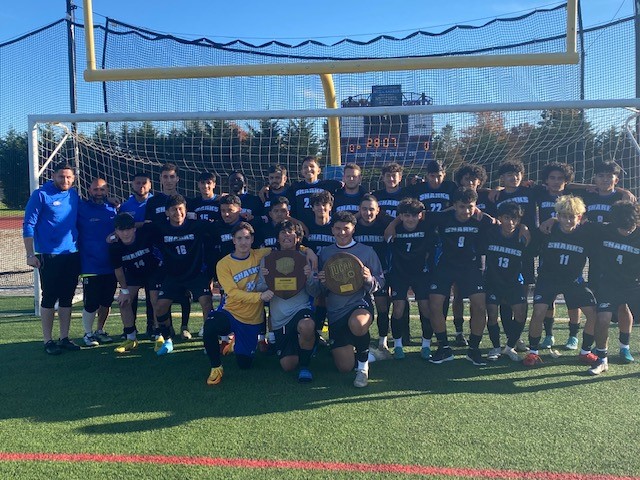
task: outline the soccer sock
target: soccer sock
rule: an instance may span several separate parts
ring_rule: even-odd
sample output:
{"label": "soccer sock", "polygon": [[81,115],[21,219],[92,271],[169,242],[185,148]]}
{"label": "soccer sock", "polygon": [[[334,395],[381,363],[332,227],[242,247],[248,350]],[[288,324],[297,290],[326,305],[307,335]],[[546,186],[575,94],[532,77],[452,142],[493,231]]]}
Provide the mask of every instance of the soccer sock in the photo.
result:
{"label": "soccer sock", "polygon": [[299,348],[298,352],[299,358],[299,363],[300,367],[305,368],[309,366],[311,358],[313,351],[312,349],[305,349]]}
{"label": "soccer sock", "polygon": [[136,332],[135,327],[125,327],[124,330],[127,340],[135,340],[136,338]]}
{"label": "soccer sock", "polygon": [[426,316],[420,315],[421,326],[422,332],[422,338],[425,339],[431,339],[433,335],[433,328],[432,328],[430,319]]}
{"label": "soccer sock", "polygon": [[404,310],[402,319],[404,323],[404,330],[402,336],[406,343],[409,344],[411,339],[410,326],[410,314],[409,310],[410,310],[409,302],[407,300],[406,305]]}
{"label": "soccer sock", "polygon": [[85,333],[85,334],[89,334],[93,332],[93,325],[96,314],[96,312],[89,312],[83,309],[82,314],[82,320]]}
{"label": "soccer sock", "polygon": [[162,335],[165,340],[171,338],[171,330],[170,325],[165,323],[170,319],[170,311],[164,314],[157,317],[159,324],[158,330],[160,335]]}
{"label": "soccer sock", "polygon": [[620,332],[619,335],[620,348],[627,347],[628,349],[630,342],[630,333],[626,333]]}
{"label": "soccer sock", "polygon": [[391,324],[392,334],[394,339],[401,338],[405,338],[405,332],[408,331],[409,326],[408,319],[404,318],[404,316],[400,318],[396,318],[394,315],[391,320]]}
{"label": "soccer sock", "polygon": [[540,336],[536,337],[529,336],[529,347],[532,353],[537,353],[539,349],[539,345],[541,338]]}
{"label": "soccer sock", "polygon": [[215,320],[207,319],[204,326],[203,333],[203,340],[205,351],[210,361],[211,368],[215,368],[221,366],[220,355],[220,348],[218,340],[218,333],[214,325]]}
{"label": "soccer sock", "polygon": [[504,326],[504,322],[509,322],[513,320],[513,313],[512,309],[510,305],[505,305],[501,304],[499,307],[501,321],[502,320]]}
{"label": "soccer sock", "polygon": [[403,346],[403,342],[402,338],[394,338],[394,347],[402,348]]}
{"label": "soccer sock", "polygon": [[582,352],[580,353],[584,352],[587,353],[590,351],[594,341],[594,335],[589,334],[583,331],[583,339],[582,348],[581,346]]}
{"label": "soccer sock", "polygon": [[469,349],[471,350],[475,350],[479,349],[479,346],[482,339],[482,335],[478,335],[471,333],[469,337]]}
{"label": "soccer sock", "polygon": [[386,336],[379,338],[378,343],[379,348],[388,348],[388,341]]}
{"label": "soccer sock", "polygon": [[555,320],[553,317],[545,317],[544,320],[544,325],[545,335],[548,336],[552,336],[553,334],[553,327]]}
{"label": "soccer sock", "polygon": [[600,349],[596,348],[595,352],[598,357],[602,359],[606,359],[608,355],[608,350],[606,349]]}
{"label": "soccer sock", "polygon": [[389,311],[379,311],[377,317],[377,325],[379,337],[386,337],[389,332]]}
{"label": "soccer sock", "polygon": [[191,299],[190,295],[185,295],[180,301],[182,312],[182,320],[181,325],[183,328],[180,329],[187,329],[189,321],[191,310]]}
{"label": "soccer sock", "polygon": [[359,370],[368,371],[369,369],[369,364],[368,360],[363,361],[359,360],[357,362],[357,369]]}
{"label": "soccer sock", "polygon": [[275,344],[276,340],[275,334],[273,331],[269,331],[267,335],[267,339],[269,344]]}
{"label": "soccer sock", "polygon": [[360,362],[366,362],[368,357],[369,350],[370,336],[368,330],[364,335],[358,336],[353,336],[354,341],[354,345],[356,353],[356,359]]}
{"label": "soccer sock", "polygon": [[487,326],[487,330],[491,341],[494,348],[496,348],[500,347],[500,328],[498,324],[496,323],[497,324],[489,325]]}
{"label": "soccer sock", "polygon": [[422,340],[422,348],[430,348],[431,346],[431,338],[428,339],[423,337]]}
{"label": "soccer sock", "polygon": [[258,340],[258,342],[264,342],[266,338],[265,334],[258,334],[257,338]]}
{"label": "soccer sock", "polygon": [[575,323],[570,323],[569,326],[569,335],[572,337],[577,337],[580,328],[580,324],[579,323],[573,324]]}
{"label": "soccer sock", "polygon": [[454,318],[453,321],[456,333],[457,334],[462,334],[463,332],[464,318],[460,317],[461,318]]}
{"label": "soccer sock", "polygon": [[525,326],[525,322],[520,322],[513,320],[508,339],[507,345],[512,348],[516,348],[515,347],[517,343],[520,338]]}
{"label": "soccer sock", "polygon": [[442,348],[449,347],[448,339],[447,335],[447,331],[445,329],[445,331],[438,333],[436,333],[436,337],[438,341],[439,348]]}

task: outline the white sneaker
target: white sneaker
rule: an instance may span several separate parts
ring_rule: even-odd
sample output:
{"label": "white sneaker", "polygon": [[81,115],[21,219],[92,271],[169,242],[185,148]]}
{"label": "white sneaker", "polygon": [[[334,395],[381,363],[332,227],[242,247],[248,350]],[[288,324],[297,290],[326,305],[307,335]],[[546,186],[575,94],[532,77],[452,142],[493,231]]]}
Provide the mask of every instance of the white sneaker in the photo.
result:
{"label": "white sneaker", "polygon": [[516,362],[520,362],[521,360],[520,356],[518,354],[515,349],[508,346],[504,346],[506,347],[502,350],[502,355],[505,355],[509,357],[512,361]]}
{"label": "white sneaker", "polygon": [[494,361],[498,360],[500,356],[502,351],[500,347],[495,347],[491,349],[490,350],[487,355],[487,360]]}
{"label": "white sneaker", "polygon": [[588,371],[591,375],[598,375],[600,374],[608,371],[608,359],[606,358],[599,358]]}
{"label": "white sneaker", "polygon": [[84,335],[83,339],[86,346],[90,347],[94,347],[99,346],[100,343],[98,341],[91,333],[88,333]]}
{"label": "white sneaker", "polygon": [[376,361],[380,361],[387,360],[391,358],[391,355],[388,349],[386,350],[373,348],[369,348],[369,352],[374,359]]}
{"label": "white sneaker", "polygon": [[518,352],[527,352],[530,350],[522,339],[519,339],[516,344],[515,349]]}
{"label": "white sneaker", "polygon": [[360,388],[366,387],[368,384],[368,370],[366,370],[358,369],[353,384],[355,387]]}

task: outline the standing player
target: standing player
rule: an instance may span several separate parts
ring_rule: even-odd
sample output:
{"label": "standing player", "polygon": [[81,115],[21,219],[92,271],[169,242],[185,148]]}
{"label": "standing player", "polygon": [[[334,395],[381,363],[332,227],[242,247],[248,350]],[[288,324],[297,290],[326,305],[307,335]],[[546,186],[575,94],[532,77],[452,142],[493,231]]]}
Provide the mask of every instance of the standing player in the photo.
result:
{"label": "standing player", "polygon": [[348,163],[344,166],[343,179],[344,186],[335,193],[333,209],[334,213],[341,211],[346,211],[356,214],[359,210],[360,200],[367,191],[361,186],[362,178],[362,174],[361,167],[354,163]]}
{"label": "standing player", "polygon": [[[506,354],[512,361],[521,361],[515,349],[525,325],[527,313],[527,291],[522,274],[522,259],[525,253],[526,243],[520,236],[519,227],[523,212],[521,206],[515,203],[508,202],[501,205],[497,213],[500,224],[491,226],[483,239],[483,249],[485,256],[485,269],[484,276],[488,319],[487,326],[488,333],[493,346],[487,355],[487,360],[497,360],[501,354]],[[503,304],[510,306],[514,316],[514,320],[510,327],[504,329],[507,336],[507,345],[501,350],[498,316],[499,306]]]}
{"label": "standing player", "polygon": [[269,209],[274,200],[282,196],[288,196],[287,175],[287,168],[279,164],[269,165],[268,172],[268,185],[264,187],[259,193],[260,198],[264,201],[264,210],[269,212]]}
{"label": "standing player", "polygon": [[445,300],[449,296],[453,283],[457,284],[461,297],[469,297],[471,313],[469,347],[466,359],[479,366],[486,364],[480,352],[479,347],[486,322],[486,301],[480,261],[480,240],[483,233],[493,222],[492,218],[485,214],[479,220],[473,216],[476,209],[477,193],[469,189],[458,189],[453,196],[453,211],[444,212],[431,218],[438,231],[442,246],[442,254],[436,266],[430,287],[429,303],[431,311],[432,326],[439,343],[438,351],[431,357],[430,362],[437,364],[453,360],[453,353],[448,342],[445,317],[443,311]]}
{"label": "standing player", "polygon": [[446,173],[444,166],[439,162],[435,160],[430,160],[426,166],[426,182],[420,182],[413,186],[406,189],[406,194],[411,197],[416,198],[423,204],[427,213],[438,213],[443,211],[451,205],[452,197],[457,188],[455,183],[445,179]]}
{"label": "standing player", "polygon": [[310,200],[314,216],[314,220],[307,224],[308,233],[305,238],[304,245],[312,249],[318,256],[322,249],[335,243],[335,239],[332,233],[331,220],[331,214],[334,200],[332,195],[327,191],[321,191],[321,192],[313,194]]}
{"label": "standing player", "polygon": [[383,189],[377,190],[372,193],[378,201],[381,211],[395,219],[397,215],[396,209],[401,199],[407,196],[401,186],[403,167],[396,162],[392,162],[383,166],[381,171],[382,181],[384,185]]}
{"label": "standing player", "polygon": [[585,210],[584,202],[579,197],[563,196],[556,201],[557,224],[552,227],[550,234],[541,240],[539,275],[534,294],[534,306],[529,328],[530,351],[523,361],[524,365],[531,367],[540,362],[539,352],[543,322],[548,308],[559,294],[563,293],[568,309],[581,308],[587,319],[584,330],[585,334],[593,332],[596,319],[596,303],[594,295],[586,286],[582,274],[589,252],[589,243],[594,231],[591,224],[579,225]]}
{"label": "standing player", "polygon": [[148,293],[149,299],[154,309],[157,302],[159,287],[158,270],[158,261],[153,252],[153,241],[148,226],[137,227],[132,217],[126,213],[121,213],[116,216],[114,223],[117,241],[109,244],[109,257],[116,277],[120,286],[118,301],[125,334],[124,342],[114,349],[116,353],[123,353],[133,350],[138,346],[134,312],[132,308],[133,299],[137,298],[138,292],[143,287]]}
{"label": "standing player", "polygon": [[[103,329],[109,314],[116,288],[116,280],[109,256],[108,245],[105,240],[113,230],[113,222],[116,215],[116,208],[107,203],[108,187],[106,181],[100,178],[95,178],[89,186],[89,200],[81,200],[78,209],[78,245],[81,261],[81,274],[83,285],[83,305],[82,318],[84,330],[84,342],[86,346],[97,346],[102,343],[109,343],[113,341]],[[98,318],[97,331],[93,332],[93,324],[97,313]]]}
{"label": "standing player", "polygon": [[307,225],[313,223],[314,215],[312,209],[311,198],[313,194],[327,191],[334,195],[338,189],[342,188],[342,182],[335,180],[319,180],[321,169],[316,157],[308,156],[303,161],[301,167],[300,174],[303,180],[295,183],[288,189],[288,197],[291,204],[291,216]]}
{"label": "standing player", "polygon": [[[332,230],[337,243],[322,249],[320,256],[321,267],[336,253],[343,252],[355,255],[363,264],[362,273],[364,284],[360,290],[348,295],[338,295],[328,290],[326,296],[330,338],[333,342],[331,352],[336,366],[340,372],[350,372],[355,366],[357,371],[353,386],[360,388],[368,386],[368,360],[370,336],[369,329],[374,317],[372,294],[383,286],[385,281],[379,259],[372,248],[355,241],[353,237],[356,225],[355,216],[348,212],[340,212],[335,215]],[[325,272],[320,270],[318,276],[323,285],[326,281]]]}
{"label": "standing player", "polygon": [[[290,298],[284,299],[274,295],[269,302],[269,309],[271,328],[275,335],[275,348],[284,371],[292,371],[299,366],[298,381],[303,383],[312,381],[313,377],[309,365],[317,337],[310,301],[310,296],[317,296],[322,290],[315,274],[308,263],[304,266],[304,272],[307,280],[305,286],[297,294]],[[278,249],[284,251],[297,251],[301,255],[305,255],[299,249],[303,234],[301,226],[288,220],[285,220],[277,225]],[[265,278],[270,273],[264,266],[264,257],[261,261],[261,270],[258,278],[256,291],[264,292],[269,291]]]}
{"label": "standing player", "polygon": [[598,314],[595,332],[596,348],[595,352],[598,358],[589,371],[593,376],[608,371],[608,355],[607,346],[609,325],[611,320],[612,314],[625,304],[629,306],[635,315],[640,314],[640,228],[640,208],[638,204],[627,201],[620,201],[613,204],[609,212],[610,218],[610,223],[600,227],[596,237],[596,252],[594,256],[599,266],[600,277],[598,281]]}
{"label": "standing player", "polygon": [[220,197],[215,192],[217,174],[208,172],[203,172],[199,174],[197,182],[200,196],[192,199],[188,199],[187,204],[189,218],[207,221],[216,221],[220,220]]}
{"label": "standing player", "polygon": [[[72,301],[78,281],[80,266],[80,259],[76,243],[78,234],[76,225],[79,199],[77,191],[73,186],[75,175],[72,166],[65,162],[58,162],[53,169],[53,178],[31,194],[25,210],[23,228],[23,237],[26,253],[26,264],[39,270],[42,292],[41,307],[40,311],[45,353],[58,356],[63,350],[80,350],[79,346],[69,339]],[[53,341],[52,336],[56,302],[59,302],[58,314],[60,325],[60,338],[58,342]]]}
{"label": "standing player", "polygon": [[[377,199],[372,194],[365,194],[361,199],[359,212],[360,216],[357,223],[353,239],[368,246],[372,247],[378,256],[385,276],[389,269],[389,259],[388,246],[383,233],[393,219],[380,211]],[[385,285],[374,293],[374,299],[377,316],[376,321],[379,335],[378,344],[378,349],[388,356],[389,313],[391,297],[388,286]]]}
{"label": "standing player", "polygon": [[408,198],[401,201],[397,209],[398,216],[394,223],[398,223],[392,245],[391,250],[389,281],[393,303],[392,330],[394,341],[394,358],[402,360],[405,356],[402,337],[409,328],[408,322],[404,321],[403,313],[407,307],[407,297],[409,288],[413,289],[418,306],[422,330],[422,341],[421,356],[428,360],[431,356],[430,348],[433,331],[431,324],[429,308],[429,289],[430,277],[427,262],[429,254],[433,250],[434,236],[430,223],[424,219],[425,211],[424,205],[415,198]]}
{"label": "standing player", "polygon": [[241,172],[235,171],[230,174],[229,179],[229,185],[230,193],[236,195],[240,198],[242,206],[242,213],[249,215],[248,219],[262,217],[264,213],[264,202],[257,196],[247,192],[247,183],[245,175]]}

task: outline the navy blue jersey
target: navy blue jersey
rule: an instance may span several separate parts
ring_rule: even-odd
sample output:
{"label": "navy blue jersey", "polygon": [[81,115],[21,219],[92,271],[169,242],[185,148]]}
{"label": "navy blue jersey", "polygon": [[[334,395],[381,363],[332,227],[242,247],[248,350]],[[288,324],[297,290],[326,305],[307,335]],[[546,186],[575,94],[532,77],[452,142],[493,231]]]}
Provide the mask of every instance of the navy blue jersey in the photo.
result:
{"label": "navy blue jersey", "polygon": [[454,182],[445,180],[435,189],[429,186],[429,182],[423,182],[406,188],[406,195],[417,199],[424,205],[426,212],[437,213],[441,212],[451,206],[453,194],[458,188]]}
{"label": "navy blue jersey", "polygon": [[258,196],[248,193],[238,195],[241,201],[242,212],[247,213],[251,215],[255,218],[263,216],[265,214],[264,205],[260,198]]}
{"label": "navy blue jersey", "polygon": [[536,193],[533,188],[520,186],[513,192],[508,192],[505,190],[500,191],[495,204],[496,213],[501,204],[508,202],[513,202],[518,204],[524,209],[524,215],[522,219],[522,223],[532,229],[537,228],[536,199]]}
{"label": "navy blue jersey", "polygon": [[355,214],[359,211],[360,202],[363,195],[364,195],[368,192],[364,188],[360,187],[359,191],[354,194],[349,194],[345,192],[344,188],[337,191],[334,198],[333,212],[347,211]]}
{"label": "navy blue jersey", "polygon": [[129,246],[119,241],[109,244],[109,256],[113,269],[122,268],[127,278],[143,280],[149,278],[149,276],[155,272],[158,267],[158,261],[153,252],[153,238],[149,225],[144,225],[136,230],[135,239]]}
{"label": "navy blue jersey", "polygon": [[297,182],[288,189],[288,196],[291,208],[291,216],[301,221],[307,226],[314,222],[314,214],[312,210],[311,199],[312,195],[324,191],[329,191],[333,196],[342,186],[342,182],[335,180],[319,180],[312,184],[302,181]]}
{"label": "navy blue jersey", "polygon": [[610,194],[602,196],[597,193],[590,193],[586,192],[581,195],[587,208],[586,216],[589,221],[595,223],[605,223],[610,221],[609,213],[612,205],[616,202],[623,199],[623,192],[618,191],[616,190]]}
{"label": "navy blue jersey", "polygon": [[375,196],[378,202],[381,213],[383,212],[393,218],[397,217],[397,206],[401,200],[410,196],[405,189],[400,188],[396,192],[390,193],[385,190],[387,189],[381,189],[373,192],[372,195]]}
{"label": "navy blue jersey", "polygon": [[523,239],[519,239],[519,231],[517,230],[510,236],[506,236],[502,233],[500,225],[496,224],[486,229],[482,239],[482,250],[485,256],[485,279],[486,283],[494,288],[503,287],[508,288],[518,284],[524,284],[524,279],[522,274],[523,268],[522,258],[525,252],[526,247]]}
{"label": "navy blue jersey", "polygon": [[384,231],[393,219],[390,216],[380,213],[372,223],[367,226],[359,221],[356,226],[354,235],[353,237],[356,241],[372,247],[378,256],[384,272],[387,272],[389,268],[389,250],[388,245],[384,238]]}
{"label": "navy blue jersey", "polygon": [[482,211],[487,214],[495,217],[495,204],[489,200],[489,194],[491,190],[482,188],[477,190],[478,198],[476,205],[478,209]]}
{"label": "navy blue jersey", "polygon": [[271,206],[279,197],[288,197],[289,186],[282,191],[278,193],[272,192],[270,189],[268,195],[266,198],[264,204],[264,210],[265,214],[268,213]]}
{"label": "navy blue jersey", "polygon": [[444,266],[448,268],[464,270],[471,268],[480,268],[481,234],[494,223],[491,218],[484,214],[480,221],[473,217],[464,222],[457,220],[455,211],[451,210],[438,215],[432,215],[429,219],[437,229],[442,247],[442,253],[438,261],[438,267]]}
{"label": "navy blue jersey", "polygon": [[195,215],[195,219],[213,222],[221,219],[219,197],[218,195],[214,195],[211,199],[204,199],[201,197],[197,197],[192,199],[188,199],[187,204],[187,212]]}
{"label": "navy blue jersey", "polygon": [[597,262],[600,278],[599,285],[616,286],[621,290],[640,285],[640,229],[636,228],[630,235],[623,235],[611,224],[597,225],[594,237],[594,252],[593,257]]}
{"label": "navy blue jersey", "polygon": [[264,247],[275,248],[278,241],[277,226],[270,218],[268,222],[261,222],[256,225],[256,236],[258,240],[260,248]]}
{"label": "navy blue jersey", "polygon": [[164,223],[168,221],[165,211],[166,211],[166,203],[168,199],[168,195],[161,192],[153,195],[153,197],[148,199],[147,202],[145,212],[145,220],[149,220],[153,222]]}
{"label": "navy blue jersey", "polygon": [[589,254],[589,246],[594,234],[595,225],[587,223],[579,226],[570,233],[566,233],[561,230],[560,225],[556,223],[552,228],[550,234],[544,236],[540,239],[541,243],[538,247],[539,253],[539,278],[561,283],[566,282],[571,282],[582,279],[582,273]]}
{"label": "navy blue jersey", "polygon": [[310,224],[306,224],[309,232],[304,238],[302,243],[305,246],[312,249],[319,256],[322,249],[330,245],[335,244],[335,239],[331,230],[332,226],[331,222],[324,225],[319,225],[313,220]]}
{"label": "navy blue jersey", "polygon": [[434,249],[435,237],[432,224],[426,220],[419,222],[416,228],[411,231],[407,230],[401,222],[396,228],[396,235],[391,245],[391,251],[390,270],[396,274],[411,274],[426,271],[427,267],[427,255],[433,252]]}

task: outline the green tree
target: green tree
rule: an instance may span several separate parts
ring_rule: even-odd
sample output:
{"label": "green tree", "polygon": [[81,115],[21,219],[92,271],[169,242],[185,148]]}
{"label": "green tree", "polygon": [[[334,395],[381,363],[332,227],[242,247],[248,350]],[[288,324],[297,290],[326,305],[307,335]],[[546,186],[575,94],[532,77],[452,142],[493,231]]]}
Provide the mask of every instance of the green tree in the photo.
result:
{"label": "green tree", "polygon": [[4,138],[0,139],[0,185],[2,188],[4,196],[3,200],[7,207],[14,209],[20,209],[24,208],[29,197],[30,192],[29,188],[28,143],[26,133],[18,133],[12,127],[7,133]]}
{"label": "green tree", "polygon": [[302,157],[318,154],[320,145],[315,130],[315,124],[305,118],[301,118],[296,120],[290,120],[285,130],[283,138],[283,148],[287,156],[291,160],[296,161]]}

